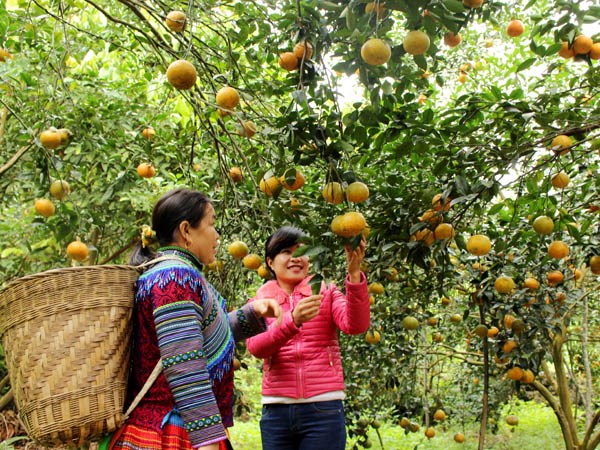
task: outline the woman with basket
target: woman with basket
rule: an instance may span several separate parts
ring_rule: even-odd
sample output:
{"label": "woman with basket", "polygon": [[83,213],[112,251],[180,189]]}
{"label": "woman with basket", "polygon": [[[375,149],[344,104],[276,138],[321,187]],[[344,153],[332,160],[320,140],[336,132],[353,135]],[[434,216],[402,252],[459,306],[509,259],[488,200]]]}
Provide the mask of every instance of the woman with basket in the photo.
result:
{"label": "woman with basket", "polygon": [[202,193],[187,189],[176,189],[165,194],[154,207],[151,223],[160,247],[157,255],[151,255],[147,248],[140,246],[136,255],[132,256],[132,263],[137,264],[157,258],[147,271],[139,277],[136,288],[134,315],[134,342],[129,392],[132,397],[139,393],[149,378],[158,361],[162,361],[162,372],[143,396],[123,425],[112,437],[109,448],[119,450],[183,449],[222,450],[231,448],[226,429],[233,425],[232,406],[234,341],[252,336],[265,330],[264,317],[281,319],[281,309],[273,299],[260,299],[234,312],[227,313],[224,299],[205,278],[201,271],[203,265],[214,261],[220,235],[215,228],[215,211],[208,197]]}

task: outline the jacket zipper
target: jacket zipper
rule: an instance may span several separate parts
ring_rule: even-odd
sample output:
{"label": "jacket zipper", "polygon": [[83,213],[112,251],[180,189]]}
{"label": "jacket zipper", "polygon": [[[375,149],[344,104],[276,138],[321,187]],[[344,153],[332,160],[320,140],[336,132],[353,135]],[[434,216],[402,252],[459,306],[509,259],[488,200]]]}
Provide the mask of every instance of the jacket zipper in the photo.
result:
{"label": "jacket zipper", "polygon": [[[296,357],[298,365],[298,375],[299,397],[303,399],[303,371],[302,367],[301,344],[301,338],[298,336],[296,336],[295,348],[296,350]],[[290,310],[294,310],[293,291],[290,295]],[[302,330],[298,331],[301,335]]]}
{"label": "jacket zipper", "polygon": [[328,346],[327,349],[328,350],[329,364],[332,368],[333,367],[333,363],[331,350],[331,346]]}

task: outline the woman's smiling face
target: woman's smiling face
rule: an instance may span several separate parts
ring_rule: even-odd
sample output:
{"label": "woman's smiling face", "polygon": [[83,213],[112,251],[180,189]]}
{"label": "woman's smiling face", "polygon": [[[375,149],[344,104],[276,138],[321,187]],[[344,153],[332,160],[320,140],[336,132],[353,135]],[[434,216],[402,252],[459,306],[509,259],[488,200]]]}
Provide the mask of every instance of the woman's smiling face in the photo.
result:
{"label": "woman's smiling face", "polygon": [[308,275],[309,259],[307,256],[302,256],[294,257],[293,254],[299,248],[301,244],[298,244],[284,249],[280,252],[272,259],[268,258],[267,261],[279,282],[293,285],[297,284],[301,281]]}

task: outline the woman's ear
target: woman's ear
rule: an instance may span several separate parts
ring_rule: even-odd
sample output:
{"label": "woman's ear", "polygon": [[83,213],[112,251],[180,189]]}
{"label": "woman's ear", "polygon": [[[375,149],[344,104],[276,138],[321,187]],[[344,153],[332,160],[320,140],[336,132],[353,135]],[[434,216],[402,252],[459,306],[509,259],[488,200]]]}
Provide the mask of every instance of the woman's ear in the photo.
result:
{"label": "woman's ear", "polygon": [[190,229],[190,225],[188,221],[184,219],[179,225],[177,229],[179,235],[179,239],[183,242],[187,244],[188,242],[188,238]]}

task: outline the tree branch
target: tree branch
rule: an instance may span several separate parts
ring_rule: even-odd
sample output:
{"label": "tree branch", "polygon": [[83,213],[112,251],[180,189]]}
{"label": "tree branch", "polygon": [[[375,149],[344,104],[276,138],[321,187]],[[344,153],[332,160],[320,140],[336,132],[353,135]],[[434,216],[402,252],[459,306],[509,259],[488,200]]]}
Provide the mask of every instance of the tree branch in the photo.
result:
{"label": "tree branch", "polygon": [[4,165],[0,167],[0,176],[1,176],[13,166],[14,166],[19,159],[28,151],[33,147],[33,143],[31,143],[27,146],[21,147]]}

